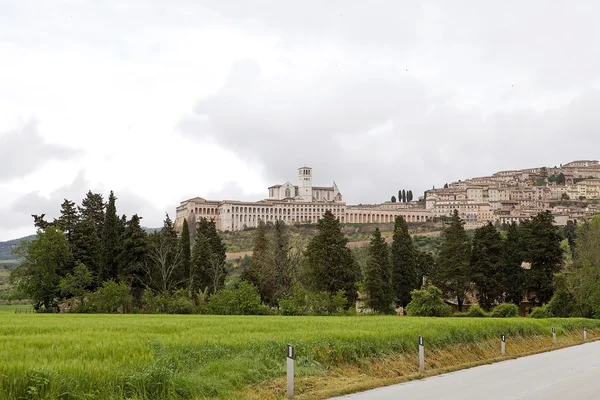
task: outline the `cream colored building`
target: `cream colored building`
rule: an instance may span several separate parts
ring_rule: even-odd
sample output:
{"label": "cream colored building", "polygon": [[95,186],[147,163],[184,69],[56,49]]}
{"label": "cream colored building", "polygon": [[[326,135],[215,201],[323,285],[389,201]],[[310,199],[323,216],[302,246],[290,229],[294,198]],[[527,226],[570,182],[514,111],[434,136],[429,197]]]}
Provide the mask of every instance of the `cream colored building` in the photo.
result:
{"label": "cream colored building", "polygon": [[388,203],[372,205],[346,205],[336,184],[328,187],[318,187],[312,186],[312,167],[300,167],[298,171],[298,184],[294,185],[289,182],[279,185],[275,185],[268,188],[269,198],[256,202],[248,202],[228,200],[214,201],[198,197],[183,201],[176,209],[175,229],[180,231],[185,218],[188,222],[202,218],[213,219],[219,231],[236,231],[258,226],[259,221],[270,222],[282,221],[287,224],[312,224],[317,222],[328,209],[342,223],[393,223],[397,216],[402,216],[409,222],[425,222],[433,217],[431,212],[422,207],[418,207],[404,203]]}

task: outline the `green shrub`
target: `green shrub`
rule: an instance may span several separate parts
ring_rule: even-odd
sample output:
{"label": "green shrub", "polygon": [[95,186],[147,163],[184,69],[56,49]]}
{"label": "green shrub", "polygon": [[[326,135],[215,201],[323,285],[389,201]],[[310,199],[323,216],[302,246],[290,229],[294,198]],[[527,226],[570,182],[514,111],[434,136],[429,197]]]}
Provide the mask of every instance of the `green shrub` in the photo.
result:
{"label": "green shrub", "polygon": [[553,316],[546,305],[543,306],[534,308],[531,312],[529,316],[532,318],[540,319],[547,318],[552,318]]}
{"label": "green shrub", "polygon": [[488,317],[488,314],[478,305],[472,305],[466,313],[468,317]]}
{"label": "green shrub", "polygon": [[144,306],[144,311],[148,313],[177,314],[192,314],[199,313],[199,308],[194,303],[185,290],[181,289],[178,290],[172,294],[155,295],[151,290],[147,289],[144,292],[142,299]]}
{"label": "green shrub", "polygon": [[260,296],[256,287],[250,283],[241,280],[237,288],[229,289],[224,289],[219,292],[214,294],[209,297],[206,307],[206,313],[210,314],[225,315],[248,315],[269,314],[268,309],[261,304]]}
{"label": "green shrub", "polygon": [[557,290],[551,299],[546,306],[549,313],[555,317],[560,317],[565,318],[575,316],[575,299],[570,293],[565,290]]}
{"label": "green shrub", "polygon": [[300,285],[296,285],[293,289],[291,294],[282,297],[279,301],[279,310],[282,315],[348,315],[356,312],[355,310],[346,312],[344,310],[346,299],[345,292],[340,290],[333,296],[326,292],[313,292]]}
{"label": "green shrub", "polygon": [[89,294],[86,303],[77,308],[76,312],[99,313],[112,313],[127,312],[131,303],[130,289],[126,284],[122,283],[118,284],[112,280],[103,283],[102,287],[95,292]]}
{"label": "green shrub", "polygon": [[494,308],[491,313],[490,316],[494,318],[503,318],[516,317],[518,314],[518,308],[515,304],[509,303],[503,303]]}
{"label": "green shrub", "polygon": [[412,316],[437,317],[445,317],[450,315],[451,311],[451,307],[444,303],[442,292],[440,289],[433,285],[429,285],[422,290],[414,290],[411,292],[412,300],[407,306],[407,315]]}

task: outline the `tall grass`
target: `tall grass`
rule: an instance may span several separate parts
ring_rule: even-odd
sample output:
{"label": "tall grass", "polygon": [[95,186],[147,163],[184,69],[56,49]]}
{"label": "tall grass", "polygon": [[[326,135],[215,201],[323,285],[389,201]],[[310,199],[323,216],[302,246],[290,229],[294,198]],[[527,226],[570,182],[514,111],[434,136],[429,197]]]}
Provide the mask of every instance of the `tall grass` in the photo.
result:
{"label": "tall grass", "polygon": [[600,321],[577,319],[534,320],[513,318],[501,319],[438,319],[398,317],[284,317],[132,315],[57,315],[0,313],[0,398],[89,399],[186,399],[208,397],[231,397],[234,391],[250,384],[284,375],[286,344],[293,343],[296,347],[298,375],[321,374],[329,367],[350,363],[356,363],[365,358],[396,353],[416,352],[418,335],[423,335],[427,346],[433,349],[455,344],[499,337],[503,333],[512,336],[551,336],[551,326],[556,326],[558,335],[584,327],[600,328]]}

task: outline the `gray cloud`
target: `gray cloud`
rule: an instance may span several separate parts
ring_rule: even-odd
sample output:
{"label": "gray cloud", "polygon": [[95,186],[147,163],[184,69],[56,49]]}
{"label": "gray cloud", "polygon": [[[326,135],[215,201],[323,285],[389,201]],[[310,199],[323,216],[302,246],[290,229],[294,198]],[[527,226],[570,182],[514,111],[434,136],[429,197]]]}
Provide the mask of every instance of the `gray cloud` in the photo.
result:
{"label": "gray cloud", "polygon": [[[80,205],[88,190],[102,193],[107,202],[109,191],[102,187],[93,187],[85,178],[83,171],[80,171],[74,180],[69,184],[55,190],[46,197],[37,192],[30,192],[20,197],[6,207],[0,209],[0,229],[13,229],[31,226],[31,233],[34,233],[32,214],[46,214],[46,220],[50,221],[60,215],[60,205],[66,199],[73,201],[78,205]],[[174,218],[172,210],[160,210],[138,195],[128,190],[115,191],[117,211],[119,215],[125,214],[129,217],[136,213],[143,218],[142,225],[149,227],[161,227],[166,211]]]}
{"label": "gray cloud", "polygon": [[236,64],[222,90],[211,97],[199,101],[195,106],[196,120],[186,120],[181,125],[188,135],[200,137],[209,136],[244,159],[263,164],[270,180],[277,182],[296,179],[296,168],[303,164],[314,166],[316,184],[330,183],[335,178],[348,202],[377,202],[386,200],[400,188],[411,188],[420,191],[448,181],[495,172],[500,169],[557,164],[573,158],[593,157],[600,140],[595,133],[600,127],[600,117],[596,110],[600,95],[596,89],[588,91],[566,106],[539,113],[530,110],[496,113],[486,117],[480,110],[464,111],[449,105],[445,98],[432,96],[425,85],[413,78],[391,77],[374,69],[349,79],[331,72],[300,90],[277,88],[263,76],[257,63],[246,59]]}
{"label": "gray cloud", "polygon": [[36,121],[32,120],[21,127],[7,132],[0,135],[0,152],[2,156],[0,158],[0,182],[24,176],[34,171],[50,160],[68,160],[78,154],[78,151],[67,147],[48,143],[43,139],[39,133]]}

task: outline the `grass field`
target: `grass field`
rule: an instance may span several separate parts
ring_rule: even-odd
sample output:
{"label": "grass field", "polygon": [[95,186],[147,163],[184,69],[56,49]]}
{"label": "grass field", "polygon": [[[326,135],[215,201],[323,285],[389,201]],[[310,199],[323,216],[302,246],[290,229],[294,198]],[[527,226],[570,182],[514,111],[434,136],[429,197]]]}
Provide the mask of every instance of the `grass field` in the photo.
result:
{"label": "grass field", "polygon": [[592,329],[600,329],[600,322],[578,319],[558,320],[448,318],[440,319],[397,317],[274,317],[141,315],[14,314],[9,307],[0,310],[0,398],[13,399],[17,398],[72,399],[86,398],[109,399],[152,399],[239,398],[244,389],[264,381],[264,386],[285,374],[285,355],[287,342],[296,346],[298,376],[323,376],[328,370],[346,365],[359,365],[366,360],[400,354],[416,353],[418,335],[423,335],[428,349],[432,351],[446,347],[495,339],[504,332],[511,339],[540,336],[549,337],[552,325],[560,336],[585,325]]}

